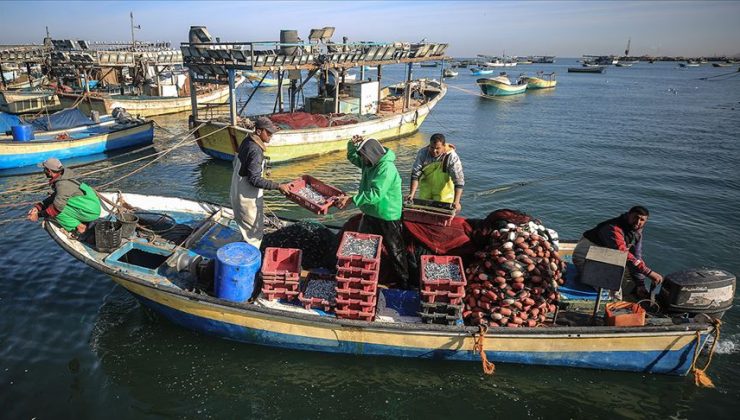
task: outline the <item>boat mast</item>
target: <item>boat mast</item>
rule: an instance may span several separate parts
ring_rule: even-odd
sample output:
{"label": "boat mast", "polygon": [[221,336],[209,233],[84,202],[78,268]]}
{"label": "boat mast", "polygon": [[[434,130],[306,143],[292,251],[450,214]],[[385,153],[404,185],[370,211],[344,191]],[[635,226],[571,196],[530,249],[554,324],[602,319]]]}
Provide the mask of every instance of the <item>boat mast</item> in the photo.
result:
{"label": "boat mast", "polygon": [[631,40],[631,36],[628,40],[627,46],[625,50],[625,57],[628,57],[629,55],[630,46]]}
{"label": "boat mast", "polygon": [[130,13],[131,37],[132,41],[132,47],[135,47],[136,45],[135,37],[134,33],[134,29],[141,29],[141,25],[134,25],[134,18],[132,10]]}

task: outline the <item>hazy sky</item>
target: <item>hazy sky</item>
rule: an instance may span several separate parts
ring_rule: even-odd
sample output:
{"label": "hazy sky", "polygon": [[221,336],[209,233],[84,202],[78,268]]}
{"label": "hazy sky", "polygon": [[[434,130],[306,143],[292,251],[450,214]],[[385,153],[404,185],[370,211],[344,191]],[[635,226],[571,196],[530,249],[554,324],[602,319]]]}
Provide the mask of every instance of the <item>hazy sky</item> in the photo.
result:
{"label": "hazy sky", "polygon": [[449,55],[468,56],[484,54],[579,56],[583,54],[622,54],[630,37],[632,55],[740,55],[740,1],[536,1],[506,2],[481,1],[469,2],[444,1],[382,2],[355,1],[298,2],[286,1],[260,2],[161,1],[87,2],[60,1],[48,2],[2,2],[3,22],[0,28],[0,43],[40,42],[48,25],[53,38],[74,38],[95,41],[130,41],[129,11],[133,11],[136,22],[143,28],[136,32],[137,39],[171,41],[176,45],[187,40],[189,25],[206,25],[213,36],[220,36],[223,41],[278,40],[280,29],[296,29],[305,40],[311,27],[336,26],[335,42],[344,35],[355,41],[417,41],[421,39],[450,43]]}

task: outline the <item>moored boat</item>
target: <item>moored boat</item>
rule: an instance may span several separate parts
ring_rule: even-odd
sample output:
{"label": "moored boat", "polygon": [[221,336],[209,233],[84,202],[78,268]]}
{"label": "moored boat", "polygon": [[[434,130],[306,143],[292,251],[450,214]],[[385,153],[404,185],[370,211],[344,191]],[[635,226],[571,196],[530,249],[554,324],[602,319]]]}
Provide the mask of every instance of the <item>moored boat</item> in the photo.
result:
{"label": "moored boat", "polygon": [[580,67],[568,67],[568,73],[605,73],[605,66],[597,65],[592,65],[584,64]]}
{"label": "moored boat", "polygon": [[[278,86],[278,80],[275,78],[267,76],[263,73],[251,72],[246,71],[242,73],[242,74],[252,86],[256,88],[261,87],[274,87]],[[288,86],[290,83],[290,79],[285,78],[282,82],[282,86]]]}
{"label": "moored boat", "polygon": [[527,82],[519,79],[513,84],[505,73],[502,74],[493,78],[485,78],[477,79],[476,82],[485,96],[507,96],[525,93],[527,87]]}
{"label": "moored boat", "polygon": [[[0,136],[0,170],[23,167],[37,164],[50,157],[63,159],[102,153],[118,149],[128,148],[153,143],[153,121],[147,121],[133,118],[117,120],[105,115],[98,124],[89,119],[87,124],[76,124],[64,127],[60,126],[45,126],[49,129],[34,131],[33,139],[26,139],[18,141],[7,135]],[[78,118],[87,118],[80,113],[79,117],[60,116],[60,121]],[[41,118],[40,123],[52,123],[51,116]],[[66,110],[75,112],[79,110]]]}
{"label": "moored boat", "polygon": [[544,89],[553,88],[557,85],[557,81],[555,79],[555,72],[545,74],[543,71],[538,72],[536,77],[524,76],[521,78],[523,82],[527,82],[527,89],[533,90],[534,89]]}
{"label": "moored boat", "polygon": [[471,75],[475,76],[493,74],[495,70],[490,68],[478,67],[476,68],[470,68],[471,74]]}
{"label": "moored boat", "polygon": [[458,76],[459,72],[448,68],[443,71],[443,76],[446,77],[454,77]]}
{"label": "moored boat", "polygon": [[[373,321],[338,319],[332,314],[260,298],[241,302],[223,299],[203,287],[208,278],[207,262],[215,260],[217,249],[229,243],[241,241],[241,235],[235,227],[232,210],[214,204],[177,198],[120,193],[101,193],[105,200],[161,220],[172,220],[168,235],[142,234],[127,238],[109,252],[100,252],[88,242],[72,238],[53,222],[45,221],[44,228],[57,244],[76,259],[109,276],[151,310],[176,325],[211,336],[253,344],[292,349],[370,356],[392,356],[444,360],[480,361],[481,355],[494,362],[513,363],[684,375],[693,367],[695,356],[719,328],[706,317],[650,319],[644,326],[623,327],[591,325],[588,315],[579,323],[545,323],[539,328],[518,328],[492,327],[482,333],[480,328],[461,325],[438,325],[421,323],[418,317],[379,316]],[[573,243],[561,245],[563,255],[573,251]]]}
{"label": "moored boat", "polygon": [[[123,95],[107,93],[57,93],[64,107],[77,106],[88,115],[93,109],[101,114],[110,114],[116,108],[123,108],[133,115],[148,117],[176,113],[191,110],[191,97],[169,96]],[[209,104],[222,104],[229,98],[229,87],[221,86],[210,86],[197,89],[198,105],[205,108]],[[247,78],[238,76],[235,80],[235,86],[241,85]]]}
{"label": "moored boat", "polygon": [[61,107],[61,103],[55,91],[50,89],[40,89],[36,88],[31,90],[10,90],[0,91],[0,111],[15,114],[35,113],[41,111],[55,111]]}

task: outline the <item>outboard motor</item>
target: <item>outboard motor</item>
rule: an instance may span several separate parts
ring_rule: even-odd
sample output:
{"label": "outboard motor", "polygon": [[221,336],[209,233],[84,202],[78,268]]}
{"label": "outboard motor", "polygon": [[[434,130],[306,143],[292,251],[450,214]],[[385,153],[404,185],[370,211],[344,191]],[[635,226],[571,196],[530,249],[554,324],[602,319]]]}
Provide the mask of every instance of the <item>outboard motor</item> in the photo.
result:
{"label": "outboard motor", "polygon": [[717,269],[701,268],[697,269],[688,269],[667,275],[664,279],[659,298],[664,311],[671,313],[686,313],[690,315],[704,314],[716,319],[720,319],[728,309],[732,308],[736,287],[736,278],[733,274],[726,271]]}

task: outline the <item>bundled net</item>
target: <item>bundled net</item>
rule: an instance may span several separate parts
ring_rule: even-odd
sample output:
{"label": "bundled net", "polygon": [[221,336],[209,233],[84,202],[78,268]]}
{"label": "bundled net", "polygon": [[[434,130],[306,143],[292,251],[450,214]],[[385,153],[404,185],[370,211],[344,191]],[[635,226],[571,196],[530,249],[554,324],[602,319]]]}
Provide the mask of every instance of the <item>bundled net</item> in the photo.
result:
{"label": "bundled net", "polygon": [[565,262],[559,258],[557,246],[557,234],[544,226],[541,222],[522,213],[510,210],[500,210],[491,214],[472,234],[481,249],[474,254],[474,261],[466,267],[467,280],[464,318],[467,324],[516,327],[535,327],[546,320],[548,314],[556,310],[559,297],[557,289],[564,282]]}

